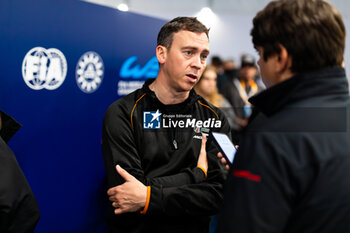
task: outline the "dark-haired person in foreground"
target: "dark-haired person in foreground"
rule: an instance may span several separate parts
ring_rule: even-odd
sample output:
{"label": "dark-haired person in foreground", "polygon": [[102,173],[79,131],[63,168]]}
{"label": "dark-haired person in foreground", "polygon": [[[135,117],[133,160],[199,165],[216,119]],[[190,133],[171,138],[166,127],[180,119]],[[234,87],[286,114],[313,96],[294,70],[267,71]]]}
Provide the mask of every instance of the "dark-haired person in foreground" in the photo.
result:
{"label": "dark-haired person in foreground", "polygon": [[229,123],[218,109],[196,94],[192,88],[198,81],[205,67],[209,50],[208,29],[195,18],[183,17],[177,17],[163,26],[158,35],[156,54],[159,64],[159,73],[156,79],[146,81],[142,88],[114,102],[108,109],[105,116],[103,126],[103,140],[102,147],[109,188],[108,193],[111,203],[107,219],[109,231],[120,233],[144,232],[175,233],[192,232],[200,233],[209,232],[209,226],[210,216],[216,213],[222,200],[223,184],[226,176],[226,172],[216,155],[218,151],[215,147],[202,133],[208,134],[212,130],[230,134]]}
{"label": "dark-haired person in foreground", "polygon": [[8,147],[7,143],[19,129],[21,125],[8,115],[0,110],[0,233],[33,233],[40,216],[38,205],[35,197],[11,149]]}
{"label": "dark-haired person in foreground", "polygon": [[281,0],[271,2],[255,16],[251,32],[253,44],[260,56],[258,63],[263,81],[268,89],[249,99],[256,109],[245,131],[232,168],[229,173],[225,188],[223,210],[218,232],[223,233],[342,233],[350,232],[350,106],[348,82],[342,66],[345,42],[345,29],[340,13],[326,1],[318,0]]}

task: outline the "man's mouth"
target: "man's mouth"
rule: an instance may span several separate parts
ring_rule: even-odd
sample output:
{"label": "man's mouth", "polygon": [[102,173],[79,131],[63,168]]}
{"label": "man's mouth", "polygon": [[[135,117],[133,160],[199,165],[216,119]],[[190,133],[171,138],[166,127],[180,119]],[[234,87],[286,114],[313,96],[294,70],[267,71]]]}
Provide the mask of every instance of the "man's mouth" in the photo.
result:
{"label": "man's mouth", "polygon": [[185,75],[191,79],[191,80],[196,81],[197,79],[197,75],[191,74],[187,74]]}

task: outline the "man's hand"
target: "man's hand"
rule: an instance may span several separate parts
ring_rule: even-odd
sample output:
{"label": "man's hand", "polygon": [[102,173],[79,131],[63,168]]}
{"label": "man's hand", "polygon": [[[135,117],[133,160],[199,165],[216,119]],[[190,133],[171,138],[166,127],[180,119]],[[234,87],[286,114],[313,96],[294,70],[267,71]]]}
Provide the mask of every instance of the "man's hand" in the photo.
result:
{"label": "man's hand", "polygon": [[[226,170],[229,171],[230,169],[230,168],[225,157],[224,157],[220,151],[219,153],[218,151],[217,156],[220,160],[223,165],[225,165]],[[237,145],[234,147],[237,149],[240,147]]]}
{"label": "man's hand", "polygon": [[119,214],[129,212],[135,212],[143,209],[146,203],[147,195],[147,187],[130,174],[125,170],[118,165],[116,167],[117,172],[125,179],[125,183],[114,187],[109,189],[107,192],[109,199],[112,203],[112,206],[116,208],[115,210],[115,214]]}
{"label": "man's hand", "polygon": [[229,165],[228,165],[226,160],[225,157],[224,158],[221,152],[219,152],[218,151],[217,156],[220,160],[223,165],[224,165],[226,170],[229,171],[230,168]]}
{"label": "man's hand", "polygon": [[206,149],[206,135],[202,134],[202,141],[200,153],[198,159],[197,166],[202,168],[206,171],[204,172],[207,173],[208,167],[208,163]]}

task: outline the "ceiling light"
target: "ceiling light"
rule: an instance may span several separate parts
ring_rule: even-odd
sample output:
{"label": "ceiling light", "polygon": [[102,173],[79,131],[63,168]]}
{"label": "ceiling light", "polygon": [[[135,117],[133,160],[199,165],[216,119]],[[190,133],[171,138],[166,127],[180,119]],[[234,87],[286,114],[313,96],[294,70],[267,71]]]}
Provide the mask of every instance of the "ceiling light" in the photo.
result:
{"label": "ceiling light", "polygon": [[201,10],[196,16],[198,19],[200,21],[206,26],[209,28],[214,27],[217,22],[218,18],[216,14],[208,7],[205,7],[201,9]]}
{"label": "ceiling light", "polygon": [[118,10],[123,11],[124,11],[124,12],[129,10],[129,8],[127,4],[123,3],[122,3],[118,5],[117,8]]}

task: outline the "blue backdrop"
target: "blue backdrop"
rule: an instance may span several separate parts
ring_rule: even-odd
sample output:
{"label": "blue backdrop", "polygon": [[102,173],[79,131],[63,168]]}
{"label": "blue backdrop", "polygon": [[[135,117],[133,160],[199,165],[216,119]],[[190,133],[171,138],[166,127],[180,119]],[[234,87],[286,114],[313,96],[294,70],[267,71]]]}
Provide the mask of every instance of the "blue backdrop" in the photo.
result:
{"label": "blue backdrop", "polygon": [[23,126],[10,142],[10,146],[14,151],[38,201],[41,213],[41,218],[35,232],[39,233],[64,232],[105,232],[106,228],[104,223],[106,199],[105,174],[100,146],[102,121],[104,113],[110,104],[124,94],[140,86],[146,78],[157,76],[158,64],[154,57],[157,34],[164,21],[127,12],[120,12],[113,9],[75,0],[48,1],[44,0],[0,0],[0,47],[1,51],[0,74],[0,108],[20,122]]}

